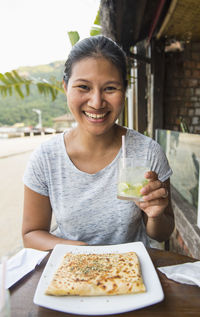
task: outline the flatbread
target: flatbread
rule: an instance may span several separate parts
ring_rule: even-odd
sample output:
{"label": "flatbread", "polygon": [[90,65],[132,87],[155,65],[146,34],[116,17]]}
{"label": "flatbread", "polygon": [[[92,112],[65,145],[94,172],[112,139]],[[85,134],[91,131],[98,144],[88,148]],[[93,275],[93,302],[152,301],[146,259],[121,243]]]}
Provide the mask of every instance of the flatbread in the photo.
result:
{"label": "flatbread", "polygon": [[45,293],[45,294],[57,296],[66,295],[92,296],[107,295],[130,294],[144,292],[146,291],[143,281],[140,268],[139,260],[135,252],[125,252],[127,253],[84,254],[79,254],[67,253],[64,257],[60,266],[55,273],[53,278]]}

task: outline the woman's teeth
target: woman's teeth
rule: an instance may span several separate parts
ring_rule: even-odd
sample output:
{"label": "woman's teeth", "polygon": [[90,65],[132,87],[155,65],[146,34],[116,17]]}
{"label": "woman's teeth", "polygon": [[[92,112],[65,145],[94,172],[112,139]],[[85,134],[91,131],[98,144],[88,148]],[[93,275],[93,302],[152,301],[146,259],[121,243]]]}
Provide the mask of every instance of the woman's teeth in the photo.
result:
{"label": "woman's teeth", "polygon": [[85,114],[89,117],[96,119],[104,118],[105,117],[107,113],[100,114],[96,114],[85,112]]}

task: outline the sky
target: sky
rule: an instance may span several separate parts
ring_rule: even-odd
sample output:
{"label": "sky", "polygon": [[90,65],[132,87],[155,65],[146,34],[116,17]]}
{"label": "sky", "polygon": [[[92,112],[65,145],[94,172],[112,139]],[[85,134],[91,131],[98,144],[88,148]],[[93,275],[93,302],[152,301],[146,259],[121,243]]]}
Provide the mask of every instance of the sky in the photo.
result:
{"label": "sky", "polygon": [[94,21],[100,4],[100,0],[0,0],[0,73],[4,73],[11,70],[16,69],[21,66],[32,66],[44,64],[59,60],[66,60],[71,47],[67,32],[72,31],[78,31],[81,39],[89,36],[90,29]]}

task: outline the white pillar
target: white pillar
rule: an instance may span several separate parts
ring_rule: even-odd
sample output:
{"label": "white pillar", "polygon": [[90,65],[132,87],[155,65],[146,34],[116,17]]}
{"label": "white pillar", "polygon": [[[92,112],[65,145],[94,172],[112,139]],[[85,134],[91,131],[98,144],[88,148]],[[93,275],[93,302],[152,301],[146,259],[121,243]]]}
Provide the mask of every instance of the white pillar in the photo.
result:
{"label": "white pillar", "polygon": [[130,84],[128,88],[128,127],[131,129],[133,129],[133,82],[132,84],[133,78],[132,79],[133,74],[133,70],[132,67],[130,73],[131,77]]}

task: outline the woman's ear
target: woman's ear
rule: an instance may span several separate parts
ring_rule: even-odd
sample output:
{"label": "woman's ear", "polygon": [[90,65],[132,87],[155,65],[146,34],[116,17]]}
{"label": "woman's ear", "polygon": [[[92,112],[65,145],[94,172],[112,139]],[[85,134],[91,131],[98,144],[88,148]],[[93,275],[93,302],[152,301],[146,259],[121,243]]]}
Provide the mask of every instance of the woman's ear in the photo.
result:
{"label": "woman's ear", "polygon": [[62,84],[63,82],[63,87],[66,95],[67,91],[67,85],[65,81],[63,79]]}

